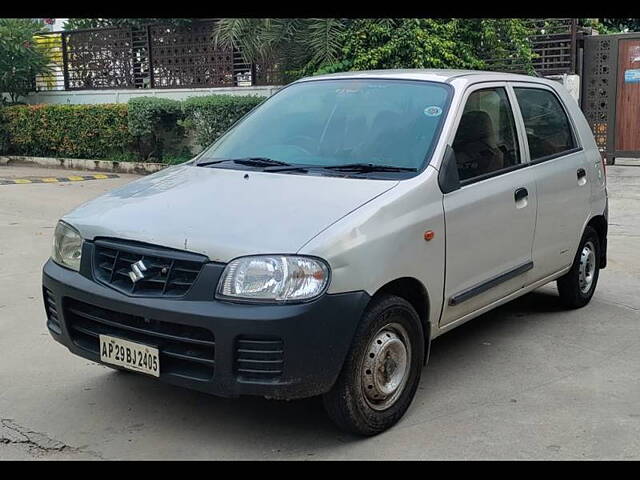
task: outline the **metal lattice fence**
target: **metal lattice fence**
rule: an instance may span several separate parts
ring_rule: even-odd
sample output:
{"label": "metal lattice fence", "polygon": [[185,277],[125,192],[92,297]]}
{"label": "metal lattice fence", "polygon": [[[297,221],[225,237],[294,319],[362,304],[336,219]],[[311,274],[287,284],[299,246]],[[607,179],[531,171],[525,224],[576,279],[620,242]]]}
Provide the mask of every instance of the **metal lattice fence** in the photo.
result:
{"label": "metal lattice fence", "polygon": [[154,25],[137,28],[107,28],[80,30],[37,35],[36,40],[42,48],[46,48],[51,59],[50,72],[36,77],[36,91],[58,90],[164,88],[190,88],[244,86],[256,84],[272,85],[277,76],[265,74],[266,68],[245,63],[239,50],[214,47],[216,20],[195,22],[188,26]]}
{"label": "metal lattice fence", "polygon": [[151,68],[150,81],[154,88],[208,87],[209,86],[234,86],[234,52],[229,49],[214,48],[215,22],[199,22],[193,25],[176,27],[158,25],[152,26],[147,29]]}
{"label": "metal lattice fence", "polygon": [[551,75],[569,73],[575,73],[576,65],[576,51],[578,31],[577,24],[577,19],[566,18],[564,19],[534,19],[527,22],[533,32],[529,39],[536,55],[532,61],[535,71],[541,75]]}
{"label": "metal lattice fence", "polygon": [[582,109],[592,130],[599,149],[602,153],[606,153],[609,134],[609,129],[611,122],[611,115],[615,101],[615,75],[616,55],[614,40],[606,36],[595,36],[590,38],[585,42],[582,102]]}
{"label": "metal lattice fence", "polygon": [[105,89],[134,88],[136,72],[137,54],[133,45],[133,37],[130,29],[108,28],[110,29],[88,30],[62,34],[63,62],[63,74],[65,89],[69,90],[86,89]]}
{"label": "metal lattice fence", "polygon": [[[576,72],[577,50],[577,44],[580,34],[577,23],[577,19],[565,18],[558,18],[554,19],[529,19],[523,22],[525,27],[529,30],[528,41],[534,55],[530,65],[536,73],[541,76],[553,75]],[[517,73],[528,73],[528,65],[516,53],[514,47],[505,49],[508,51],[500,58],[490,58],[484,59],[489,69]],[[504,39],[507,44],[509,39]]]}

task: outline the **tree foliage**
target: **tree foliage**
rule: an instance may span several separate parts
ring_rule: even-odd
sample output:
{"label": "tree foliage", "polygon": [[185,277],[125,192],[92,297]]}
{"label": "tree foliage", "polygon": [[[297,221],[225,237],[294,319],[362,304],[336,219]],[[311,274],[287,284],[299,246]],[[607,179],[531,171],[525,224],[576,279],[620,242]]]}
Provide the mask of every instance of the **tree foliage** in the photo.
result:
{"label": "tree foliage", "polygon": [[34,35],[43,31],[43,23],[30,19],[0,18],[0,92],[8,93],[13,104],[20,98],[33,90],[35,85],[35,75],[45,73],[49,70],[50,58],[47,49],[34,40]]}
{"label": "tree foliage", "polygon": [[182,18],[69,18],[62,27],[66,31],[84,29],[116,27],[131,27],[136,28],[152,24],[159,23],[167,24],[176,26],[189,25],[194,19]]}
{"label": "tree foliage", "polygon": [[392,68],[478,68],[482,65],[474,56],[468,45],[459,41],[459,25],[457,21],[446,21],[430,19],[396,19],[384,21],[364,19],[354,21],[343,34],[343,44],[340,61],[326,65],[319,70],[323,73],[335,71]]}
{"label": "tree foliage", "polygon": [[248,62],[274,62],[292,78],[317,73],[383,68],[467,68],[476,69],[488,67],[485,58],[505,58],[518,64],[526,71],[531,70],[532,50],[527,38],[529,32],[520,19],[419,19],[415,18],[395,19],[254,19],[233,18],[221,20],[216,36],[216,42],[226,46],[235,45],[240,49]]}
{"label": "tree foliage", "polygon": [[640,32],[640,18],[601,18],[597,20],[601,26],[604,27],[599,33],[611,33],[634,32]]}
{"label": "tree foliage", "polygon": [[353,21],[343,35],[342,55],[339,62],[325,65],[318,73],[347,70],[358,70],[388,68],[461,68],[465,69],[502,68],[503,64],[488,64],[486,59],[503,59],[509,64],[514,63],[521,66],[523,71],[530,71],[533,52],[527,38],[529,32],[523,23],[516,19],[389,19],[385,21],[365,19]]}
{"label": "tree foliage", "polygon": [[296,18],[292,19],[282,18],[275,19],[265,18],[226,18],[219,21],[214,44],[226,47],[237,46],[247,62],[275,64],[285,73],[285,78],[290,79],[312,72],[328,63],[338,61],[341,54],[343,35],[348,21],[334,18]]}

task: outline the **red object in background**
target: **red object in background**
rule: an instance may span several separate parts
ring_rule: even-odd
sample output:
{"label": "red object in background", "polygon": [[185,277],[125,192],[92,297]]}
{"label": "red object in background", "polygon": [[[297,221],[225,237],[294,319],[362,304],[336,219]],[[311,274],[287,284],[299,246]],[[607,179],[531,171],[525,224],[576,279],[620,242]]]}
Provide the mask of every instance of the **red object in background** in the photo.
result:
{"label": "red object in background", "polygon": [[55,19],[53,18],[47,18],[43,19],[44,23],[48,25],[53,25],[55,23]]}

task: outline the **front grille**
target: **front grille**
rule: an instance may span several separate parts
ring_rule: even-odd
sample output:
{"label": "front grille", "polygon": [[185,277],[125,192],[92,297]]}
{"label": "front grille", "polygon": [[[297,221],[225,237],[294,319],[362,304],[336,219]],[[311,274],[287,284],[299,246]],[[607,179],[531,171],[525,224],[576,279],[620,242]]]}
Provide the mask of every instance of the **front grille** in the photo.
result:
{"label": "front grille", "polygon": [[282,375],[284,360],[284,348],[283,341],[278,338],[266,337],[262,338],[254,337],[239,337],[236,341],[236,355],[235,359],[236,367],[236,372],[240,380],[255,380],[259,381],[270,380],[276,380]]}
{"label": "front grille", "polygon": [[[195,281],[206,260],[204,256],[155,247],[141,246],[132,242],[121,242],[98,240],[95,244],[94,260],[93,265],[95,277],[101,282],[127,294],[139,296],[166,296],[177,297],[185,295]],[[146,266],[145,277],[135,282],[130,277],[132,265],[142,260]]]}
{"label": "front grille", "polygon": [[43,286],[43,295],[45,307],[45,311],[47,315],[47,324],[48,328],[58,334],[62,334],[60,323],[58,316],[58,308],[56,303],[55,298],[50,290]]}
{"label": "front grille", "polygon": [[72,340],[77,346],[99,355],[99,335],[103,334],[152,346],[157,347],[160,355],[160,375],[172,375],[194,380],[208,381],[213,377],[215,362],[215,341],[213,333],[206,328],[185,325],[141,317],[109,310],[72,299],[65,298],[63,303],[65,320]]}

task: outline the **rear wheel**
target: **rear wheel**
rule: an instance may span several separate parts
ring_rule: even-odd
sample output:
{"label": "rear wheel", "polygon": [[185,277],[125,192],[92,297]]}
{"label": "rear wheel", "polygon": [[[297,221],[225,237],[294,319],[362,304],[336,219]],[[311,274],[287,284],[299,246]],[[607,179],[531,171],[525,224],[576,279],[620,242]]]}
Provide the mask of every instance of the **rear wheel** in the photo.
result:
{"label": "rear wheel", "polygon": [[561,300],[566,307],[573,308],[580,308],[588,303],[593,295],[598,281],[600,264],[600,247],[599,238],[596,231],[592,227],[587,226],[582,238],[572,266],[570,271],[557,281],[557,285]]}
{"label": "rear wheel", "polygon": [[391,427],[403,416],[412,401],[420,379],[424,356],[424,337],[421,323],[417,313],[407,301],[394,295],[383,295],[374,299],[363,316],[343,368],[332,390],[323,396],[325,408],[333,421],[343,429],[361,435],[375,435]]}

